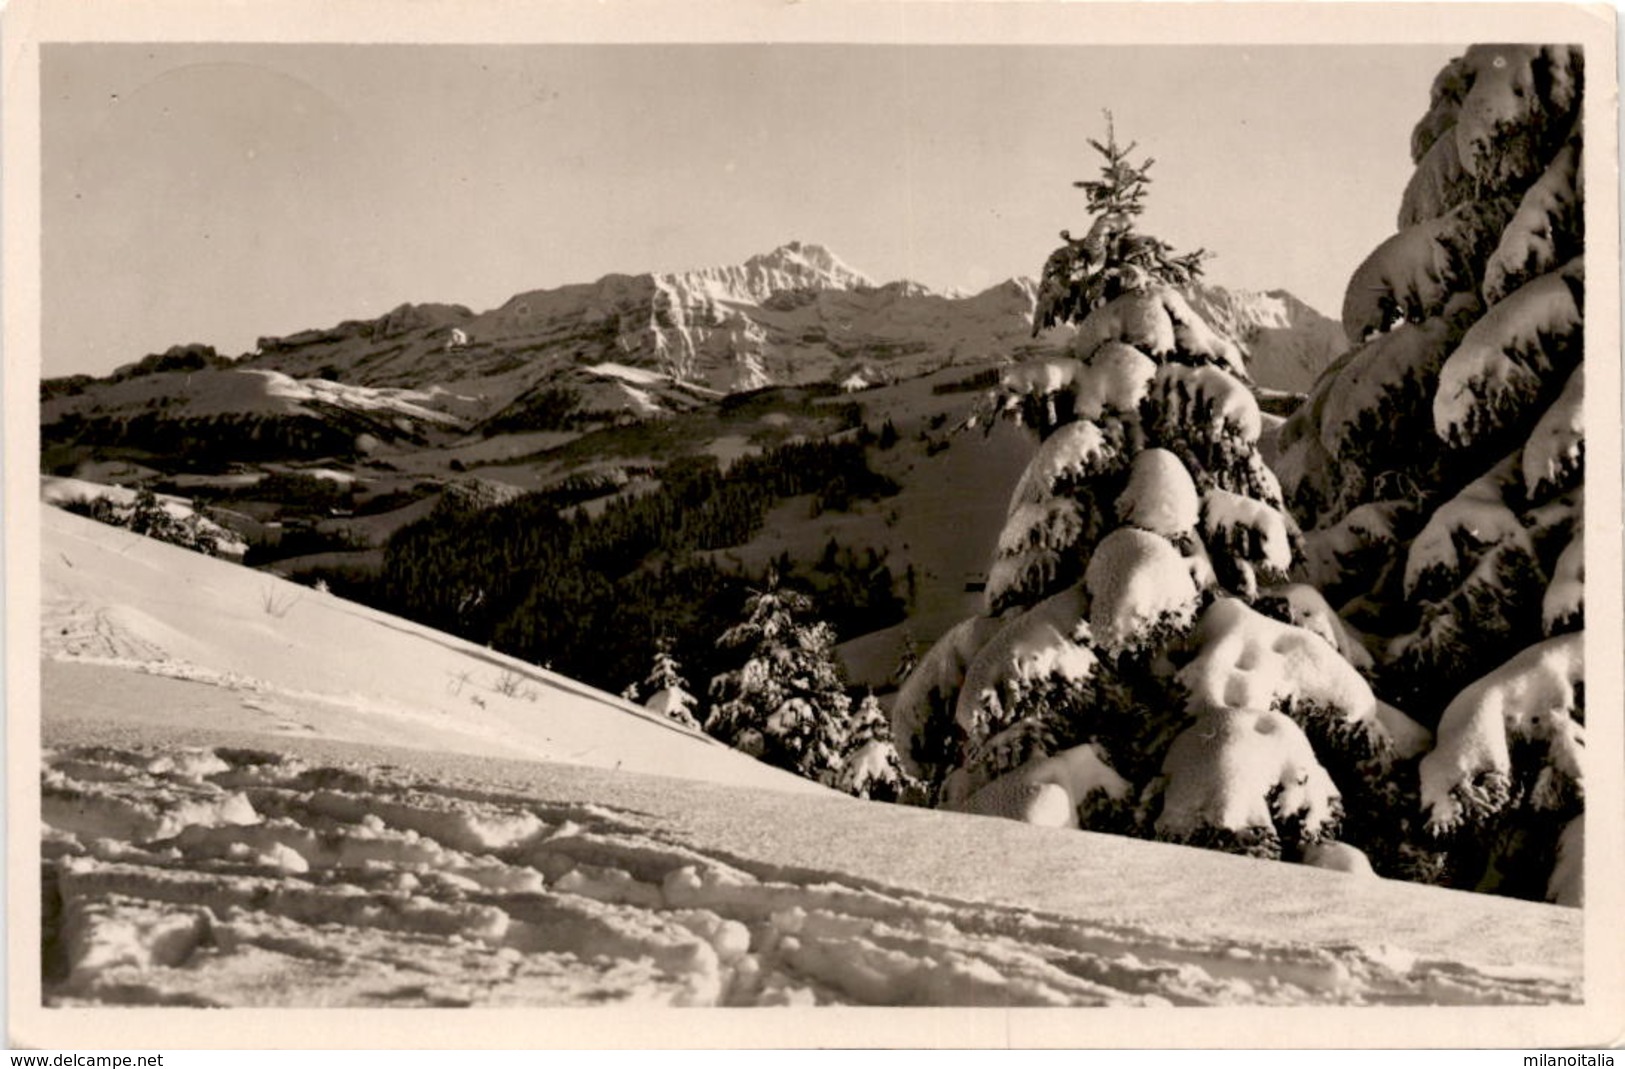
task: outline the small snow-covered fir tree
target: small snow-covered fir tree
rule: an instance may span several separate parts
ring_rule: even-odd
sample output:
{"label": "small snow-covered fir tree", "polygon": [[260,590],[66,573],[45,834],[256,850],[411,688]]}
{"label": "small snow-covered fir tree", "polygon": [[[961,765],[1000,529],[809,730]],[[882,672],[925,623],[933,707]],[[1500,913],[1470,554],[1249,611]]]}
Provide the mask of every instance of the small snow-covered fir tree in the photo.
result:
{"label": "small snow-covered fir tree", "polygon": [[1343,804],[1328,764],[1350,775],[1379,776],[1397,745],[1370,689],[1348,659],[1359,646],[1312,592],[1287,585],[1301,536],[1257,447],[1263,421],[1236,343],[1208,326],[1178,291],[1200,273],[1202,254],[1177,255],[1164,243],[1136,231],[1151,162],[1135,163],[1109,130],[1099,180],[1080,183],[1096,216],[1087,238],[1052,255],[1039,296],[1038,325],[1077,322],[1069,354],[1027,361],[1007,370],[993,404],[1036,430],[1042,444],[1014,488],[988,577],[984,614],[949,630],[905,681],[892,714],[903,766],[931,784],[940,805],[1022,819],[1127,832],[1293,858],[1336,834]]}
{"label": "small snow-covered fir tree", "polygon": [[[644,681],[641,690],[649,696],[643,701],[644,707],[698,730],[701,725],[695,714],[699,701],[688,689],[688,683],[681,673],[681,668],[672,651],[673,643],[669,637],[663,637],[657,644],[650,672]],[[627,698],[637,700],[638,688],[630,687]]]}
{"label": "small snow-covered fir tree", "polygon": [[1580,838],[1570,832],[1582,811],[1583,696],[1583,541],[1583,61],[1578,47],[1490,44],[1470,48],[1441,71],[1411,141],[1415,172],[1403,196],[1396,234],[1378,246],[1351,278],[1343,308],[1344,328],[1363,343],[1327,369],[1280,435],[1282,484],[1307,531],[1304,576],[1324,590],[1345,621],[1369,633],[1379,691],[1437,732],[1437,743],[1407,785],[1414,816],[1437,855],[1431,877],[1454,885],[1566,900],[1575,892]]}
{"label": "small snow-covered fir tree", "polygon": [[854,713],[840,768],[834,783],[836,788],[857,797],[878,801],[895,802],[901,799],[912,782],[903,769],[892,738],[889,719],[871,691],[862,700]]}
{"label": "small snow-covered fir tree", "polygon": [[829,782],[838,771],[849,728],[850,701],[834,650],[835,635],[828,623],[807,620],[814,607],[808,596],[780,585],[775,574],[770,573],[763,589],[753,592],[745,605],[746,619],[723,634],[717,645],[744,657],[740,668],[714,676],[710,688],[713,705],[704,727],[708,733],[759,759],[811,779]]}

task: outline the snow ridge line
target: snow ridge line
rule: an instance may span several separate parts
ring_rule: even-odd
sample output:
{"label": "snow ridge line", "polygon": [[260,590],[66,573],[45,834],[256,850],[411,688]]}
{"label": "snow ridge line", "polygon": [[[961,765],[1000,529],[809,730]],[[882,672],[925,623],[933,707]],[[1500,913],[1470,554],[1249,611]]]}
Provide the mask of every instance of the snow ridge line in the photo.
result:
{"label": "snow ridge line", "polygon": [[1116,1005],[1491,1003],[1575,1001],[1579,981],[1535,972],[1488,971],[1371,948],[1204,941],[997,906],[954,903],[828,874],[748,862],[676,841],[645,813],[435,784],[383,765],[319,766],[264,750],[76,746],[43,754],[44,981],[49,1004],[454,1006],[637,1003],[727,1006],[779,1004]]}

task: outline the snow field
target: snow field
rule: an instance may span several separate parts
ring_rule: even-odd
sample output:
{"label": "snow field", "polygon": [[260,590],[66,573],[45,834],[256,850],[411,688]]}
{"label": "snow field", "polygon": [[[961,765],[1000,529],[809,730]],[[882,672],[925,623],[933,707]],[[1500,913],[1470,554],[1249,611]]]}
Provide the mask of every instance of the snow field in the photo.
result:
{"label": "snow field", "polygon": [[[956,902],[828,875],[781,870],[666,839],[638,813],[416,779],[411,773],[375,765],[321,766],[270,751],[69,746],[46,752],[47,791],[83,790],[90,783],[119,786],[133,811],[150,810],[146,823],[49,824],[43,849],[47,914],[47,998],[50,1005],[334,1006],[601,1005],[1179,1005],[1315,1003],[1516,1003],[1574,999],[1578,981],[1550,974],[1489,970],[1387,950],[1182,937],[999,906]],[[242,823],[205,811],[177,830],[162,821],[183,799],[246,798],[253,818]],[[1085,755],[1060,755],[1049,764],[1075,789],[1110,784],[1109,772]]]}
{"label": "snow field", "polygon": [[1178,841],[1196,840],[1215,830],[1226,831],[1244,843],[1275,843],[1279,828],[1288,827],[1306,842],[1331,832],[1340,813],[1338,791],[1300,728],[1285,715],[1264,709],[1214,707],[1206,710],[1171,744],[1163,765],[1162,809],[1156,821],[1157,835]]}
{"label": "snow field", "polygon": [[[276,732],[398,743],[434,749],[560,760],[695,778],[821,792],[824,788],[750,759],[667,717],[493,651],[324,593],[50,508],[44,508],[42,539],[52,550],[42,555],[41,653],[53,663],[200,683],[200,695],[231,708],[231,718],[252,720]],[[145,713],[155,720],[186,717],[156,706]]]}

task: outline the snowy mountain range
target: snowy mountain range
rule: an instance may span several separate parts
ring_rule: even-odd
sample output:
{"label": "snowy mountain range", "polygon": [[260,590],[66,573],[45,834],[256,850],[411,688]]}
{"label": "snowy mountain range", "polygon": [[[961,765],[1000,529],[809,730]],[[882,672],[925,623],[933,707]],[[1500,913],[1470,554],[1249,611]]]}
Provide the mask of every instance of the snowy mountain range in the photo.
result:
{"label": "snowy mountain range", "polygon": [[[298,398],[376,417],[381,408],[402,408],[390,416],[422,421],[421,405],[456,423],[492,416],[539,387],[566,386],[584,392],[583,409],[639,414],[690,407],[695,397],[781,384],[903,379],[948,365],[1008,361],[1065,343],[1067,330],[1031,338],[1035,282],[1014,278],[973,295],[943,294],[906,280],[878,285],[823,246],[794,241],[738,264],[677,273],[606,276],[594,282],[520,293],[482,314],[450,304],[406,304],[379,317],[259,339],[257,349],[229,366],[234,370],[276,374],[264,382],[189,375],[184,383],[159,379],[188,415],[204,408],[243,411],[312,387],[291,388],[287,381],[329,380],[371,390],[437,391],[437,396],[322,391],[323,396]],[[1262,386],[1301,392],[1345,346],[1338,325],[1283,291],[1257,293],[1202,286],[1191,293],[1194,305],[1251,351],[1254,379]],[[157,382],[106,396],[93,386],[101,413],[128,403],[150,407]],[[648,382],[591,372],[607,364],[654,373]],[[45,420],[85,408],[85,402],[58,399]],[[204,388],[231,396],[208,400],[199,395]],[[669,396],[651,396],[651,385]]]}

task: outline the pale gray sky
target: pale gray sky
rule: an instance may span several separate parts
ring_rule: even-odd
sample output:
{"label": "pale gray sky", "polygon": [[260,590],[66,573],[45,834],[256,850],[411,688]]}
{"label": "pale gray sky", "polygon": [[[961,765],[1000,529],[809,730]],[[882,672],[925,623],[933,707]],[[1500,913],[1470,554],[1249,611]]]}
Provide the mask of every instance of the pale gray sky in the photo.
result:
{"label": "pale gray sky", "polygon": [[1017,274],[1036,275],[1062,227],[1084,228],[1083,196],[1070,182],[1094,175],[1097,160],[1084,138],[1104,133],[1103,107],[1157,164],[1145,229],[1181,248],[1213,249],[1209,279],[1230,286],[1289,289],[1333,316],[1352,268],[1392,227],[1409,169],[1408,132],[1425,110],[1432,76],[1460,47],[1111,47],[783,45],[466,46],[75,44],[42,49],[44,373],[103,372],[179,342],[207,342],[232,355],[252,348],[256,337],[377,315],[404,301],[453,301],[486,310],[518,291],[592,280],[607,272],[674,271],[736,262],[792,239],[822,243],[871,277],[977,289]]}

